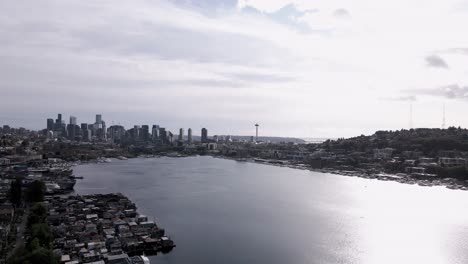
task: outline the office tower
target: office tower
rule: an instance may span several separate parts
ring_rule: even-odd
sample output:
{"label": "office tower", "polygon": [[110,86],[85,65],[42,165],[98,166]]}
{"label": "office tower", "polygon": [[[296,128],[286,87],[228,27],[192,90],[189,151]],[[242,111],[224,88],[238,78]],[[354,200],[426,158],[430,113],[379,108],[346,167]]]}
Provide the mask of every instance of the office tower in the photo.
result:
{"label": "office tower", "polygon": [[183,140],[184,142],[184,129],[182,128],[180,128],[179,133],[178,140],[182,142]]}
{"label": "office tower", "polygon": [[77,135],[77,130],[78,132],[79,128],[78,126],[71,123],[69,124],[68,124],[66,128],[67,128],[67,135],[70,140],[74,140],[75,139]]}
{"label": "office tower", "polygon": [[63,123],[62,122],[62,114],[59,113],[58,116],[57,120],[56,118],[56,123],[59,124]]}
{"label": "office tower", "polygon": [[85,128],[87,129],[82,129],[82,133],[83,137],[82,137],[84,141],[91,141],[92,137],[92,130],[90,129]]}
{"label": "office tower", "polygon": [[152,140],[155,141],[159,139],[159,126],[157,125],[153,125],[152,128]]}
{"label": "office tower", "polygon": [[165,128],[160,127],[159,130],[159,139],[160,139],[162,143],[167,143],[167,134]]}
{"label": "office tower", "polygon": [[54,128],[54,122],[53,118],[48,118],[47,121],[47,130],[53,130]]}
{"label": "office tower", "polygon": [[96,114],[96,119],[95,123],[97,124],[101,124],[102,122],[102,115],[100,114]]}
{"label": "office tower", "polygon": [[66,130],[66,126],[62,119],[62,114],[59,113],[57,117],[56,121],[54,125],[54,131],[56,131],[58,136],[62,136],[66,135],[67,131]]}
{"label": "office tower", "polygon": [[141,130],[141,139],[144,141],[149,141],[149,126],[147,125],[142,125]]}
{"label": "office tower", "polygon": [[173,143],[173,139],[174,137],[172,132],[168,131],[167,134],[167,138],[170,144],[171,143],[172,144]]}
{"label": "office tower", "polygon": [[192,130],[190,127],[188,130],[188,143],[191,144],[192,142]]}
{"label": "office tower", "polygon": [[123,126],[119,125],[112,125],[114,126],[110,126],[108,130],[109,137],[114,143],[117,142],[121,141],[125,134],[125,129]]}
{"label": "office tower", "polygon": [[77,125],[77,118],[74,116],[70,116],[70,122],[69,123],[73,125]]}
{"label": "office tower", "polygon": [[208,130],[206,128],[202,128],[201,133],[201,142],[204,143],[208,142]]}

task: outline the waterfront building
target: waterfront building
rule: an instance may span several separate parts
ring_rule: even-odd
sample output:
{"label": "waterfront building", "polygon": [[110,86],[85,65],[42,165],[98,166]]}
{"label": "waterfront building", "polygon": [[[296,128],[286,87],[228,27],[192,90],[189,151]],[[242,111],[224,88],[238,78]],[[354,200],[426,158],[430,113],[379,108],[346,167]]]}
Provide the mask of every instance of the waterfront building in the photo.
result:
{"label": "waterfront building", "polygon": [[193,139],[192,138],[192,130],[190,127],[188,130],[188,136],[187,141],[188,139],[188,144],[191,144]]}
{"label": "waterfront building", "polygon": [[202,128],[201,133],[201,142],[204,143],[208,142],[208,130],[206,128]]}

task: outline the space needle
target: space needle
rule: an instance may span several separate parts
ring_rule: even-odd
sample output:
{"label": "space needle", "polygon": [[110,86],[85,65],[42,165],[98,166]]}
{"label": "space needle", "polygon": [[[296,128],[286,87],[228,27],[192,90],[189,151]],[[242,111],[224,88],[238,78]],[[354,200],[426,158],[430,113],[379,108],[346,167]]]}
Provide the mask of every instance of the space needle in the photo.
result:
{"label": "space needle", "polygon": [[258,132],[259,124],[257,123],[255,124],[256,130],[256,138],[255,139],[257,143],[258,141]]}

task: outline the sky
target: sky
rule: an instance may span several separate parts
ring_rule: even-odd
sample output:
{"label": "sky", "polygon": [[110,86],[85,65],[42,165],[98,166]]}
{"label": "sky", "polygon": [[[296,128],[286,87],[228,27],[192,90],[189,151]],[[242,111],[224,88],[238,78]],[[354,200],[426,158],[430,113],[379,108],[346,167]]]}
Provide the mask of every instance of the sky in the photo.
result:
{"label": "sky", "polygon": [[95,114],[101,114],[108,125],[119,124],[129,127],[135,124],[157,124],[174,131],[181,127],[195,129],[208,128],[210,134],[254,135],[256,122],[260,124],[259,134],[267,136],[318,137],[347,137],[373,133],[377,130],[393,130],[414,127],[442,127],[444,104],[446,125],[468,127],[468,39],[468,0],[351,0],[218,0],[99,0],[93,1],[71,0],[0,0],[0,124],[37,129],[45,128],[47,119],[61,112],[66,120],[71,115],[78,117],[78,122],[93,122]]}

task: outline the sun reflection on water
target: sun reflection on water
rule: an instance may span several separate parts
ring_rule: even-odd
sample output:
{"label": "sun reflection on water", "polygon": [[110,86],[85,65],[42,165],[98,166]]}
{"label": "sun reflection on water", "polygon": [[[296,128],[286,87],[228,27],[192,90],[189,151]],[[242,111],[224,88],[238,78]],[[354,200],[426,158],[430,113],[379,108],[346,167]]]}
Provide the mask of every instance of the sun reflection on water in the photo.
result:
{"label": "sun reflection on water", "polygon": [[377,263],[384,264],[389,263],[419,263],[432,264],[457,263],[451,244],[460,239],[459,229],[468,222],[468,214],[460,209],[460,204],[453,206],[454,201],[468,205],[465,194],[458,191],[446,190],[438,187],[426,188],[411,186],[402,187],[386,184],[373,184],[372,188],[364,188],[355,193],[356,202],[355,213],[360,215],[356,240],[360,251],[360,263],[366,263],[370,264]]}

